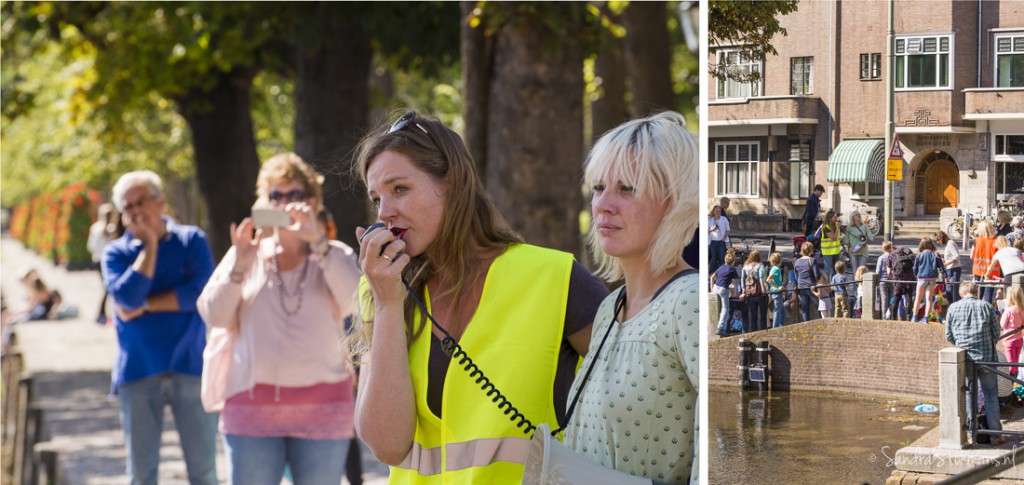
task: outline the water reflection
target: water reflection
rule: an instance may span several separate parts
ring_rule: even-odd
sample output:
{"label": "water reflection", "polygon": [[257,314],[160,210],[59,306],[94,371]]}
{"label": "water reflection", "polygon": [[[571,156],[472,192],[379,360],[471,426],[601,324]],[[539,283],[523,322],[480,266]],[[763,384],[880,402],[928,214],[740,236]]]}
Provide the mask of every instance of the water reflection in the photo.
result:
{"label": "water reflection", "polygon": [[[727,388],[712,388],[709,393],[709,481],[713,484],[780,484],[796,483],[882,484],[894,469],[890,461],[896,450],[915,440],[937,424],[937,415],[925,416],[915,414],[910,410],[917,402],[823,392],[741,392]],[[925,426],[924,429],[904,430],[909,425]]]}

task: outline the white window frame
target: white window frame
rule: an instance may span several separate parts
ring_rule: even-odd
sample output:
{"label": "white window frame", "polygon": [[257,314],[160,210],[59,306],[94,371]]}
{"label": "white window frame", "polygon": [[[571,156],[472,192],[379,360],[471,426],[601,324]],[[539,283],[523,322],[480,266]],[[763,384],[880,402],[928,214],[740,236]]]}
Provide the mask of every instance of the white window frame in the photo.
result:
{"label": "white window frame", "polygon": [[860,56],[860,80],[864,81],[881,80],[881,63],[882,53],[862,53]]}
{"label": "white window frame", "polygon": [[[903,87],[899,87],[900,80],[896,80],[895,91],[922,91],[951,90],[954,85],[955,61],[954,56],[955,36],[951,34],[936,34],[932,35],[911,35],[897,36],[895,42],[895,76],[900,70],[900,61],[902,59]],[[934,55],[937,59],[935,77],[937,86],[909,87],[909,76],[908,61],[911,55]],[[938,85],[941,68],[941,63],[937,61],[944,53],[948,58],[947,74],[947,85]],[[924,52],[927,39],[935,39],[935,52]],[[945,51],[942,50],[943,39],[947,40],[947,47]],[[903,46],[903,52],[899,53],[901,42]]]}
{"label": "white window frame", "polygon": [[999,153],[1001,149],[1000,143],[1005,141],[999,137],[1014,136],[1019,136],[1024,137],[1024,133],[993,133],[991,138],[992,156],[993,161],[1000,162],[1024,162],[1024,155],[1007,155]]}
{"label": "white window frame", "polygon": [[[733,49],[721,49],[716,51],[716,61],[719,65],[755,67],[761,78],[757,81],[745,83],[726,78],[718,78],[716,84],[716,99],[724,100],[727,99],[744,99],[752,97],[761,97],[764,78],[764,62],[757,60],[751,60],[742,64],[738,63],[734,64],[730,63],[728,59],[731,55],[741,59],[745,56],[745,50],[738,48]],[[728,85],[735,85],[738,87],[732,91],[741,91],[740,95],[729,95]],[[724,83],[728,87],[723,91],[722,87]],[[748,86],[745,88],[740,88],[737,86]],[[731,67],[725,67],[726,71]]]}
{"label": "white window frame", "polygon": [[[1009,55],[1019,55],[1024,56],[1024,31],[1020,32],[1001,34],[995,36],[993,42],[994,55],[993,56],[994,61],[993,66],[993,87],[999,88],[999,74],[998,69],[1000,56]],[[1010,39],[1010,52],[999,52],[1000,47],[999,43],[1001,39]],[[1018,42],[1021,44],[1019,47]],[[1011,86],[1005,86],[1008,88]]]}
{"label": "white window frame", "polygon": [[[760,180],[760,142],[752,140],[743,140],[740,141],[716,142],[714,154],[715,164],[715,187],[716,197],[726,196],[738,199],[754,199],[759,198]],[[721,192],[723,167],[729,165],[743,165],[747,165],[747,176],[750,181],[751,189],[748,193],[726,192]],[[739,153],[739,146],[748,146],[748,151],[751,155],[750,160],[719,160],[719,154],[723,151],[727,152],[729,146],[735,146],[737,157]]]}
{"label": "white window frame", "polygon": [[[796,95],[811,96],[814,92],[814,56],[799,56],[790,58],[790,95]],[[803,83],[806,87],[806,92],[796,92],[795,87],[796,76],[797,76],[796,68],[798,59],[804,71],[800,73]]]}
{"label": "white window frame", "polygon": [[[1013,190],[1008,190],[1005,186],[1006,182],[1005,171],[1007,165],[1019,165],[1024,163],[1024,160],[1007,160],[1005,161],[997,161],[994,165],[994,169],[997,173],[992,174],[991,178],[993,187],[996,193],[1013,193]],[[1002,187],[997,183],[1001,177],[1003,185]]]}
{"label": "white window frame", "polygon": [[[790,172],[789,183],[790,183],[789,196],[790,200],[801,200],[805,199],[809,196],[813,185],[811,173],[811,144],[810,140],[803,141],[790,139],[790,147],[789,168]],[[798,185],[795,190],[793,181],[794,175],[794,167],[798,168],[802,165],[807,167],[807,176],[804,180],[802,177],[803,173],[797,174],[798,180]],[[806,145],[806,159],[801,158],[804,154],[799,152],[796,158],[793,157],[793,149],[798,149],[802,145]],[[806,192],[800,190],[799,184],[806,184]],[[794,198],[795,191],[796,195]]]}

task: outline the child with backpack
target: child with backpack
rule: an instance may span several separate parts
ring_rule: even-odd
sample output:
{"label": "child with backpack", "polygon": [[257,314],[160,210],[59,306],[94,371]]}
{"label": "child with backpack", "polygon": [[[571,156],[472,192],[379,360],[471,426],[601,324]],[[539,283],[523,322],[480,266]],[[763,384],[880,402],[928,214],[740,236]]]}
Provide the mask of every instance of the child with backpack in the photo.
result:
{"label": "child with backpack", "polygon": [[834,266],[835,272],[831,278],[832,290],[834,294],[834,318],[850,318],[849,291],[847,285],[849,278],[845,275],[846,267],[844,261],[836,261]]}
{"label": "child with backpack", "polygon": [[724,259],[725,264],[718,267],[714,272],[711,279],[712,287],[712,292],[716,294],[719,298],[721,303],[721,308],[718,327],[716,333],[721,337],[729,337],[728,330],[730,311],[730,288],[732,281],[740,279],[734,265],[735,257],[732,252],[727,252]]}
{"label": "child with backpack", "polygon": [[782,257],[779,252],[770,253],[769,262],[771,266],[768,276],[766,280],[768,288],[771,293],[771,297],[774,304],[772,324],[772,328],[776,328],[781,327],[785,324],[786,294],[784,290],[783,273],[781,265]]}
{"label": "child with backpack", "polygon": [[742,297],[745,301],[744,333],[751,331],[767,329],[767,300],[763,290],[764,270],[759,251],[755,249],[750,252],[742,269]]}
{"label": "child with backpack", "polygon": [[917,280],[911,323],[919,322],[918,314],[919,308],[923,303],[924,307],[923,317],[919,320],[926,324],[932,309],[932,294],[936,287],[939,263],[934,253],[935,248],[934,244],[930,238],[926,237],[921,239],[918,249],[919,253],[914,260],[913,267],[914,275]]}
{"label": "child with backpack", "polygon": [[916,277],[914,270],[915,255],[911,249],[904,247],[894,247],[889,256],[889,271],[891,280],[900,283],[893,283],[893,298],[890,312],[893,319],[905,320],[909,311],[909,300],[915,291],[916,283]]}

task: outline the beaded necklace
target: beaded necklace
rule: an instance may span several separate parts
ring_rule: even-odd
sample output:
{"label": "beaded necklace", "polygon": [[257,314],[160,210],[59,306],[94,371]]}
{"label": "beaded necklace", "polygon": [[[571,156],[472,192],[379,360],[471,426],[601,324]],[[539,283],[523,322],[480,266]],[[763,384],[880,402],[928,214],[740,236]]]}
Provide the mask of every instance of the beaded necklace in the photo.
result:
{"label": "beaded necklace", "polygon": [[[274,275],[276,285],[278,288],[279,298],[282,309],[287,316],[294,316],[301,309],[309,262],[309,257],[306,258],[299,279],[298,285],[293,292],[289,292],[286,288],[279,270],[278,256],[275,251],[272,260],[272,271]],[[286,299],[297,298],[297,302],[294,308],[290,310],[286,303]]]}

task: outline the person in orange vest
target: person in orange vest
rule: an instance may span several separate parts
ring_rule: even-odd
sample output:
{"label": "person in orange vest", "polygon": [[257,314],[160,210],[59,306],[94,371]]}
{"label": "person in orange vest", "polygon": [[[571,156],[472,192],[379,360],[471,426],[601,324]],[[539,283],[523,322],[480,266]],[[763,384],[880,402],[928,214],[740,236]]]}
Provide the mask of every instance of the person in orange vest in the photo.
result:
{"label": "person in orange vest", "polygon": [[364,273],[353,334],[343,345],[362,366],[355,418],[358,433],[380,461],[392,466],[389,483],[461,483],[520,484],[523,476],[531,425],[561,422],[577,362],[588,349],[594,315],[607,293],[604,284],[575,261],[572,254],[525,244],[495,208],[477,174],[475,164],[461,138],[435,118],[408,112],[390,125],[371,132],[361,142],[354,166],[385,229],[358,229],[360,265]]}
{"label": "person in orange vest", "polygon": [[[995,244],[996,230],[990,221],[984,220],[978,223],[977,230],[977,236],[974,241],[974,246],[971,253],[972,267],[972,272],[975,281],[984,281],[988,276],[998,280],[1002,277],[1001,269],[997,263],[991,271],[987,271],[997,250]],[[980,291],[980,298],[992,304],[997,290],[993,287],[982,287]]]}

